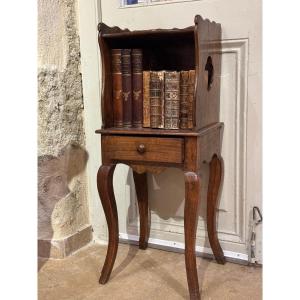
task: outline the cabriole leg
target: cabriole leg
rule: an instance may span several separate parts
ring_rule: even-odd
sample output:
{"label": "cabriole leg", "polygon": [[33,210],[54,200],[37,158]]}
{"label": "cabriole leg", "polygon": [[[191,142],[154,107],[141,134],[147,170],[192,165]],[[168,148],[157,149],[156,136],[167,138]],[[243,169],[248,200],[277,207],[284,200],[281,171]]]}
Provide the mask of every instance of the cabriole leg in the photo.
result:
{"label": "cabriole leg", "polygon": [[185,259],[187,278],[190,296],[190,300],[199,300],[200,296],[196,263],[196,255],[195,250],[196,238],[196,234],[198,219],[198,209],[200,197],[200,180],[199,175],[193,172],[187,172],[184,174],[185,182],[185,197],[184,220],[185,242]]}
{"label": "cabriole leg", "polygon": [[118,248],[119,237],[118,220],[117,208],[116,205],[113,188],[113,175],[116,164],[112,164],[110,165],[104,165],[99,168],[97,176],[97,186],[101,202],[103,207],[107,222],[108,226],[109,235],[108,246],[107,252],[104,264],[99,281],[100,284],[105,284],[109,279],[115,260]]}
{"label": "cabriole leg", "polygon": [[208,189],[207,198],[207,227],[209,240],[212,250],[217,262],[221,264],[225,264],[225,258],[217,236],[216,220],[216,216],[219,194],[220,187],[223,177],[223,161],[221,157],[214,155],[210,163],[210,169]]}
{"label": "cabriole leg", "polygon": [[147,174],[145,173],[140,174],[134,171],[133,170],[133,175],[135,184],[140,219],[140,229],[139,248],[141,249],[145,249],[148,247],[148,243],[150,226],[149,216],[148,199],[147,176]]}

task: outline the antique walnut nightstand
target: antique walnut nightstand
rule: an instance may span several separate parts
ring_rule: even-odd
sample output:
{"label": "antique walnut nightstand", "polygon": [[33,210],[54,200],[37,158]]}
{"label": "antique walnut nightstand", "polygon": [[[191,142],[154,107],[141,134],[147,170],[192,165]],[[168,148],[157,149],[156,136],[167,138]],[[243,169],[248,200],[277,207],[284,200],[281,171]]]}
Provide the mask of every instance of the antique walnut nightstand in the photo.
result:
{"label": "antique walnut nightstand", "polygon": [[[221,157],[221,149],[223,130],[223,123],[219,122],[220,92],[220,72],[221,64],[220,57],[221,25],[204,19],[197,15],[194,20],[195,25],[184,29],[163,29],[136,31],[122,30],[117,27],[109,27],[102,23],[99,24],[99,40],[102,62],[102,94],[101,98],[102,112],[102,129],[96,130],[101,136],[102,165],[99,169],[97,177],[97,184],[100,197],[108,224],[109,238],[107,254],[99,282],[104,285],[109,279],[117,253],[119,237],[117,210],[112,183],[114,170],[117,163],[124,163],[132,168],[136,189],[140,220],[140,230],[139,249],[147,249],[150,228],[148,203],[147,172],[160,172],[169,167],[181,168],[184,173],[185,189],[184,227],[185,237],[185,260],[190,299],[200,299],[196,265],[195,244],[201,181],[200,170],[204,163],[209,163],[209,178],[207,200],[207,226],[209,241],[214,255],[218,263],[224,264],[225,258],[217,236],[216,225],[216,212],[219,190],[223,176],[223,161]],[[111,61],[111,48],[143,48],[143,64],[150,62],[153,70],[186,70],[195,69],[196,73],[194,100],[194,110],[193,129],[182,129],[174,130],[143,128],[113,128],[113,121]]]}

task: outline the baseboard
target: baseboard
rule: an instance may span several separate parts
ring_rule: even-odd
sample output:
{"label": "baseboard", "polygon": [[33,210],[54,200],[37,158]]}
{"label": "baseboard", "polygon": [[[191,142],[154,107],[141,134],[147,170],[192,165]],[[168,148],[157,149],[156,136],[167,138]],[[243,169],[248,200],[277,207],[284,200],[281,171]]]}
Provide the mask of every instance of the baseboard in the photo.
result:
{"label": "baseboard", "polygon": [[54,258],[59,259],[64,258],[81,248],[88,244],[93,238],[92,229],[92,225],[87,226],[82,228],[72,235],[66,237],[62,239],[38,239],[38,256],[42,258]]}
{"label": "baseboard", "polygon": [[[183,243],[158,239],[150,238],[148,243],[149,247],[155,248],[163,250],[183,253],[185,248]],[[244,264],[242,265],[248,264],[248,255],[241,253],[229,251],[224,250],[224,255],[227,259],[227,260],[235,263]],[[124,233],[120,233],[119,236],[121,242],[137,244],[139,239],[139,237],[135,235],[129,235]],[[212,258],[213,256],[211,249],[206,247],[196,246],[196,252],[197,256],[206,257]]]}

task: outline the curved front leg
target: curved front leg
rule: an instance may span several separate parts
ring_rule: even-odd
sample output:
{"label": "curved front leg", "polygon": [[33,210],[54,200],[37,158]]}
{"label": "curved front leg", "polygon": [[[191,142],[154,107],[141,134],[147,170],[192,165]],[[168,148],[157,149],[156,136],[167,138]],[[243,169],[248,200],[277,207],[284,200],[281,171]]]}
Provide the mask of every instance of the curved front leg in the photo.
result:
{"label": "curved front leg", "polygon": [[133,175],[134,179],[138,205],[139,210],[140,222],[140,229],[139,248],[145,250],[148,246],[149,233],[150,227],[149,216],[148,199],[147,176],[147,174],[145,173],[140,174],[134,171],[133,170]]}
{"label": "curved front leg", "polygon": [[187,278],[190,296],[190,299],[195,300],[199,300],[200,296],[198,280],[196,264],[196,255],[195,251],[196,239],[196,234],[198,219],[198,211],[200,196],[200,179],[199,175],[193,172],[187,172],[184,174],[185,184],[185,197],[184,220],[185,242],[185,259]]}
{"label": "curved front leg", "polygon": [[109,279],[115,260],[118,248],[119,237],[118,220],[117,208],[116,205],[113,188],[113,175],[116,164],[112,164],[110,165],[104,165],[99,168],[97,176],[97,186],[101,202],[103,207],[107,222],[109,234],[108,247],[105,262],[101,274],[99,281],[100,284],[105,284]]}
{"label": "curved front leg", "polygon": [[211,247],[216,260],[220,264],[225,264],[225,258],[217,236],[216,219],[216,214],[219,195],[220,186],[223,178],[223,161],[221,157],[214,155],[210,163],[210,170],[208,187],[207,200],[207,224],[208,236]]}

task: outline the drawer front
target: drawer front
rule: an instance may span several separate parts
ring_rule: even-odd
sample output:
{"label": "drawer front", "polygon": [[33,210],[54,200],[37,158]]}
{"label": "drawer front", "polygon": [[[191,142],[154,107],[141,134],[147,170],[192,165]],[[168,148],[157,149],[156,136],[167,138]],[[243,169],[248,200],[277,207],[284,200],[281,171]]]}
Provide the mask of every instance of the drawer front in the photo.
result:
{"label": "drawer front", "polygon": [[183,163],[183,138],[177,138],[144,137],[140,137],[106,136],[102,136],[102,154],[106,159],[111,160],[136,161],[154,162],[177,163]]}

